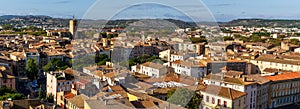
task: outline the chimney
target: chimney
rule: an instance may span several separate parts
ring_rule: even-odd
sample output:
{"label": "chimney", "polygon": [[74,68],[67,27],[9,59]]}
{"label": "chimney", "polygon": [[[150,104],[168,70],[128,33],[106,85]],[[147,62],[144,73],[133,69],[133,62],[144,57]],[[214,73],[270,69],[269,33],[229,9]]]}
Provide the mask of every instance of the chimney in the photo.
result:
{"label": "chimney", "polygon": [[223,82],[224,78],[224,72],[222,72],[221,79]]}

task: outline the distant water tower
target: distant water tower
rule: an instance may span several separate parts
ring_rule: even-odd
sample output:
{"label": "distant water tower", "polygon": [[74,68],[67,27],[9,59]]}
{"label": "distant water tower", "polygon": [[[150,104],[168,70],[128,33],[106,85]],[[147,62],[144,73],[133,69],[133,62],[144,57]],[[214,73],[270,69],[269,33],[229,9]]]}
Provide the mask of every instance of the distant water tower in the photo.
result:
{"label": "distant water tower", "polygon": [[77,21],[73,15],[73,20],[72,18],[69,22],[69,32],[74,36],[76,29],[77,25]]}

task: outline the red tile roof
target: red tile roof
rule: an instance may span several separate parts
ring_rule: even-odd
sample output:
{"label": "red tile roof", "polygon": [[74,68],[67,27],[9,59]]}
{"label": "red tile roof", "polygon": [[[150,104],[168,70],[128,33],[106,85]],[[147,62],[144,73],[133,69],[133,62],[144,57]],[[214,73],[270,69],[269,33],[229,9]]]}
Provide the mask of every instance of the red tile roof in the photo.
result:
{"label": "red tile roof", "polygon": [[298,72],[293,72],[289,73],[285,73],[272,76],[265,76],[265,78],[270,80],[273,81],[279,81],[288,80],[300,78],[300,73]]}

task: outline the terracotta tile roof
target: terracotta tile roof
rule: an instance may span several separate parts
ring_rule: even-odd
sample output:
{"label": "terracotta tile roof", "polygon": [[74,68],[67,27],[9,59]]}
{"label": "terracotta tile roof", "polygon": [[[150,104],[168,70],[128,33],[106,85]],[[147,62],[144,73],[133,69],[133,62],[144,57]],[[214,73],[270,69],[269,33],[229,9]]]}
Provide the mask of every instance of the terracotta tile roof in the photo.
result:
{"label": "terracotta tile roof", "polygon": [[119,94],[123,97],[128,97],[127,93],[122,87],[118,85],[119,86],[109,86],[110,89],[117,94]]}
{"label": "terracotta tile roof", "polygon": [[230,88],[222,87],[214,85],[208,85],[207,87],[201,90],[201,92],[203,92],[215,95],[226,98],[233,100],[234,100],[241,97],[246,96],[246,93],[245,92],[241,92]]}
{"label": "terracotta tile roof", "polygon": [[93,72],[92,73],[92,74],[97,75],[97,76],[102,78],[103,76],[103,72],[101,70],[97,70]]}
{"label": "terracotta tile roof", "polygon": [[200,62],[191,62],[179,60],[177,60],[171,63],[176,64],[177,64],[185,66],[194,67],[205,67],[205,65]]}
{"label": "terracotta tile roof", "polygon": [[259,84],[264,84],[269,82],[271,81],[265,78],[259,74],[254,74],[252,75],[244,75],[247,77],[251,78],[256,82]]}
{"label": "terracotta tile roof", "polygon": [[277,56],[264,54],[262,55],[261,55],[257,58],[254,60],[261,61],[271,62],[278,63],[289,64],[296,65],[300,65],[300,60],[298,60],[295,58],[290,58],[279,56]]}
{"label": "terracotta tile roof", "polygon": [[84,108],[84,101],[88,99],[88,97],[82,94],[77,96],[76,96],[70,99],[69,99],[68,103],[69,102],[76,106],[76,107],[82,109],[80,108]]}
{"label": "terracotta tile roof", "polygon": [[115,73],[116,72],[109,72],[111,73],[107,73],[103,75],[108,78],[112,78],[116,76]]}
{"label": "terracotta tile roof", "polygon": [[151,62],[147,62],[140,65],[144,66],[149,67],[157,69],[161,69],[165,67],[161,64],[159,64]]}
{"label": "terracotta tile roof", "polygon": [[290,73],[285,73],[272,76],[264,76],[264,78],[265,78],[272,81],[280,81],[289,80],[296,79],[300,78],[300,73],[298,72],[292,72]]}
{"label": "terracotta tile roof", "polygon": [[222,81],[226,83],[230,83],[234,84],[243,85],[255,84],[257,82],[251,81],[243,81],[243,80],[242,78],[238,78],[228,77],[225,76],[223,80],[222,79],[220,74],[211,74],[207,75],[204,79],[210,79],[216,81]]}
{"label": "terracotta tile roof", "polygon": [[265,72],[269,73],[280,72],[293,72],[289,70],[284,70],[271,68],[266,68],[262,71]]}
{"label": "terracotta tile roof", "polygon": [[71,98],[72,98],[76,95],[70,92],[64,95],[64,97],[68,99]]}

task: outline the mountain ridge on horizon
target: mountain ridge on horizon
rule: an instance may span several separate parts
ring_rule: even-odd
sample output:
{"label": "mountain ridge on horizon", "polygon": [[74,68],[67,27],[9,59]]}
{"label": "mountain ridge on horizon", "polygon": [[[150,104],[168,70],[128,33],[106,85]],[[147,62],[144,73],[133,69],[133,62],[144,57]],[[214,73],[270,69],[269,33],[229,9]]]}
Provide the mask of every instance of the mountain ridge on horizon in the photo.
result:
{"label": "mountain ridge on horizon", "polygon": [[[226,22],[216,22],[221,26],[260,26],[258,27],[266,26],[270,26],[275,27],[279,26],[288,27],[300,27],[300,20],[294,19],[272,19],[254,18],[240,18],[242,19],[237,19]],[[41,19],[60,19],[58,20],[67,23],[67,20],[73,19],[71,18],[58,18],[45,15],[1,15],[0,18],[0,20],[10,20],[15,18],[28,19],[32,18]],[[116,19],[112,20],[98,19],[97,20],[91,19],[79,19],[77,20],[90,21],[97,21],[110,22],[114,22],[111,24],[115,24],[115,22],[120,23],[118,22],[131,21],[136,21],[141,19]],[[182,20],[174,19],[163,19],[166,20],[171,21],[177,23],[183,24],[188,23],[200,23],[198,22],[187,22]],[[203,22],[208,24],[213,23],[217,23],[215,22]],[[193,25],[188,25],[191,26]],[[151,19],[150,17],[149,19]]]}

